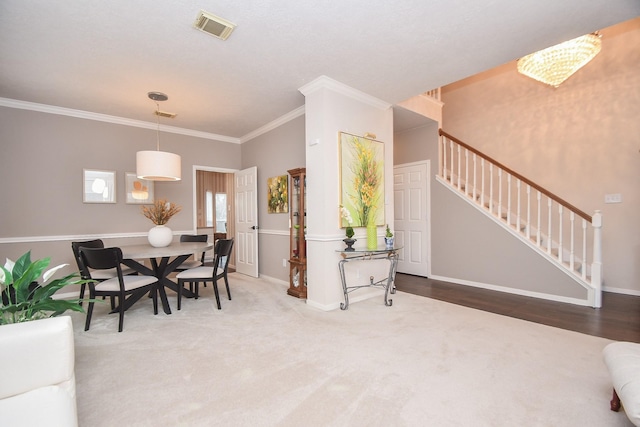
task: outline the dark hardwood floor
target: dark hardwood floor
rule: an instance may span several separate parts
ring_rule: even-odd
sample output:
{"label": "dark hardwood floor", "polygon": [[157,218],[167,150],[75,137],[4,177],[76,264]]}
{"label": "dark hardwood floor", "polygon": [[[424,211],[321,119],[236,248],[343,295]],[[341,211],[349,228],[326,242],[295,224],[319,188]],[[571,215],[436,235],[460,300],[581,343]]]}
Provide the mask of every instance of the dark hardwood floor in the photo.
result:
{"label": "dark hardwood floor", "polygon": [[598,309],[522,296],[433,280],[427,278],[397,273],[395,282],[396,288],[401,291],[481,310],[591,335],[618,341],[640,342],[640,297],[603,292],[602,308]]}

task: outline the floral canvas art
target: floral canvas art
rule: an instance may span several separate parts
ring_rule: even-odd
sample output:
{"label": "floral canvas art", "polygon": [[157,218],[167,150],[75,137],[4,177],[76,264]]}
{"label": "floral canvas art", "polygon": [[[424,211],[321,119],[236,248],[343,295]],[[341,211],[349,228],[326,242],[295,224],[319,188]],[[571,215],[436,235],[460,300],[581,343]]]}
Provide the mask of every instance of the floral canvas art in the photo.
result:
{"label": "floral canvas art", "polygon": [[283,176],[272,177],[267,179],[268,191],[267,190],[268,208],[268,213],[288,213],[288,175],[281,175]]}
{"label": "floral canvas art", "polygon": [[384,225],[384,146],[382,142],[341,132],[339,136],[340,140],[341,205],[347,210],[352,220],[351,225],[346,221],[345,216],[341,216],[341,227],[352,226],[357,227],[365,227],[369,225]]}

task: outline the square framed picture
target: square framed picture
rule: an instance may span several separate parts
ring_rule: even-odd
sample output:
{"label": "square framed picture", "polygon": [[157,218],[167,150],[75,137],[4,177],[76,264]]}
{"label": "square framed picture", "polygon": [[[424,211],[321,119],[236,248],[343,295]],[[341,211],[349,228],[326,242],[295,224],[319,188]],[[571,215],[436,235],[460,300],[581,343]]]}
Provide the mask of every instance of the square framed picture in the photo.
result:
{"label": "square framed picture", "polygon": [[152,181],[138,178],[136,174],[127,172],[125,175],[126,203],[129,204],[152,204],[154,200],[154,182]]}
{"label": "square framed picture", "polygon": [[115,171],[108,171],[87,169],[83,169],[83,203],[116,203],[116,175]]}

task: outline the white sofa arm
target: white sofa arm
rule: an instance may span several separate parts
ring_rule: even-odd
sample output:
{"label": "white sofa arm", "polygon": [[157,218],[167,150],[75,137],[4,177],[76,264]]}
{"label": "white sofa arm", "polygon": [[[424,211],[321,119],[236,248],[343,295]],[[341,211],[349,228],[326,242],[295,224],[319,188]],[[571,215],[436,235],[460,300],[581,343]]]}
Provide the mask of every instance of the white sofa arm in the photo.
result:
{"label": "white sofa arm", "polygon": [[70,317],[63,316],[41,320],[0,326],[0,366],[2,370],[2,381],[0,381],[0,411],[2,422],[14,426],[52,425],[69,426],[77,426],[74,366],[75,362],[73,328]]}

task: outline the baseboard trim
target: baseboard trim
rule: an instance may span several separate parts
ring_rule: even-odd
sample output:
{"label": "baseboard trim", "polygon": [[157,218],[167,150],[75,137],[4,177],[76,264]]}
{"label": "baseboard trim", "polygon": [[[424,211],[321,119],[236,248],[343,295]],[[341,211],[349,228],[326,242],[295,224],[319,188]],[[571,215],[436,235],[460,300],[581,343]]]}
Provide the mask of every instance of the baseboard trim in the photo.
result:
{"label": "baseboard trim", "polygon": [[286,281],[276,278],[267,275],[261,274],[259,276],[260,279],[268,280],[267,281],[281,285],[285,287],[288,287],[289,284],[288,281]]}
{"label": "baseboard trim", "polygon": [[586,299],[581,299],[530,291],[489,284],[442,276],[434,275],[428,277],[431,279],[484,289],[501,292],[518,295],[565,303],[583,306],[591,306],[590,302]]}
{"label": "baseboard trim", "polygon": [[609,287],[603,286],[603,292],[606,292],[619,294],[633,296],[640,296],[640,290],[636,290],[621,288]]}

